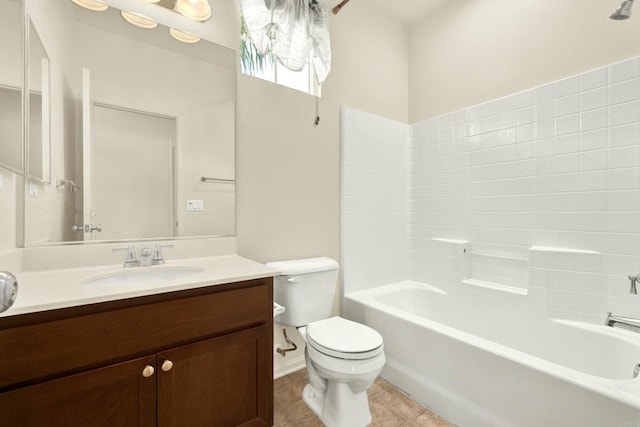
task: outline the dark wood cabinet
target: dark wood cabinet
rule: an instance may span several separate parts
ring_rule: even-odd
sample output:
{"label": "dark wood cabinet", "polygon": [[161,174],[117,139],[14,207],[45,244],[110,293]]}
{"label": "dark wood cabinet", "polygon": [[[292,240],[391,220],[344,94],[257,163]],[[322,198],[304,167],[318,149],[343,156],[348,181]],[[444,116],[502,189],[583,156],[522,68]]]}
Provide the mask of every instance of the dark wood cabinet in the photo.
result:
{"label": "dark wood cabinet", "polygon": [[235,426],[271,426],[273,421],[273,372],[272,279],[268,278],[243,282],[66,309],[0,319],[0,426],[158,426],[162,427]]}
{"label": "dark wood cabinet", "polygon": [[145,378],[142,373],[146,367],[155,365],[155,357],[145,357],[74,375],[7,392],[0,394],[0,426],[45,426],[52,427],[91,426],[152,427],[156,425],[156,379],[154,375]]}
{"label": "dark wood cabinet", "polygon": [[260,369],[260,355],[270,348],[268,327],[262,326],[158,353],[160,369],[158,381],[158,427],[191,426],[195,427],[216,425],[223,426],[265,426],[270,412],[270,403],[261,398],[272,386],[272,381],[264,375],[266,369]]}

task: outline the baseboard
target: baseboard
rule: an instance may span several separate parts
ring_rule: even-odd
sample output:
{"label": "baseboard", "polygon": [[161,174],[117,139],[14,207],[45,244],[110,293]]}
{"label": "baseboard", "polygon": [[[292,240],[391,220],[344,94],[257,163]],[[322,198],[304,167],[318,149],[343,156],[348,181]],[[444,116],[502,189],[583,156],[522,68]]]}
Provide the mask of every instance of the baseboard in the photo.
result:
{"label": "baseboard", "polygon": [[276,379],[291,373],[299,370],[305,368],[305,364],[304,353],[297,357],[283,357],[279,354],[275,353],[274,357],[276,358],[274,362],[274,378]]}

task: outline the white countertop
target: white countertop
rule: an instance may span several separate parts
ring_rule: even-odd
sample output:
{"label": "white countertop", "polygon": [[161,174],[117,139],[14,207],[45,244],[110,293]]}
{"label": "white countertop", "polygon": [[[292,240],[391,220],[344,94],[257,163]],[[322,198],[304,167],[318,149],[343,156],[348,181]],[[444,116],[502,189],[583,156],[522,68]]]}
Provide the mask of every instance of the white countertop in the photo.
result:
{"label": "white countertop", "polygon": [[[117,265],[28,272],[16,274],[18,285],[17,299],[11,308],[0,314],[2,317],[123,299],[241,281],[275,276],[278,272],[259,263],[234,255],[172,260],[158,266],[123,268],[121,264]],[[160,282],[116,284],[85,283],[87,279],[125,271],[130,272],[158,269],[168,269],[172,267],[192,267],[204,269],[185,278]]]}

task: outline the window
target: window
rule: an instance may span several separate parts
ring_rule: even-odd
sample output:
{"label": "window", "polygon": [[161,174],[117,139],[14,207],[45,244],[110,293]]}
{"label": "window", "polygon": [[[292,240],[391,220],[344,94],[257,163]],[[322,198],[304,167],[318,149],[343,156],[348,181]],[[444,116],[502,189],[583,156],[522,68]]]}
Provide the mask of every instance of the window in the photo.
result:
{"label": "window", "polygon": [[245,27],[243,18],[241,29],[241,73],[252,76],[307,93],[319,97],[321,96],[321,87],[317,80],[310,57],[304,68],[300,71],[292,71],[286,68],[280,63],[268,52],[264,55],[260,54],[255,47],[248,36]]}

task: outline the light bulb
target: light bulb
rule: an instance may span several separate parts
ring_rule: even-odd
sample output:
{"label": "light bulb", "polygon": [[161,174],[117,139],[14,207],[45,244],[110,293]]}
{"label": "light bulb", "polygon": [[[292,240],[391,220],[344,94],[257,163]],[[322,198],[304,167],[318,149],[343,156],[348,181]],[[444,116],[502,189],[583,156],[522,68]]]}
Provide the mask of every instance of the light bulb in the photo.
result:
{"label": "light bulb", "polygon": [[176,38],[175,39],[184,43],[196,43],[200,41],[200,37],[197,36],[190,33],[174,29],[175,28],[170,28],[169,31],[172,37]]}
{"label": "light bulb", "polygon": [[198,21],[205,21],[210,18],[212,13],[211,8],[207,0],[176,0],[175,10],[183,15],[188,18]]}
{"label": "light bulb", "polygon": [[135,26],[146,29],[152,29],[158,26],[158,23],[147,17],[143,15],[137,13],[125,11],[121,11],[122,17],[128,22]]}
{"label": "light bulb", "polygon": [[103,11],[107,10],[108,7],[109,6],[102,1],[98,0],[72,0],[75,4],[82,7],[92,11]]}

